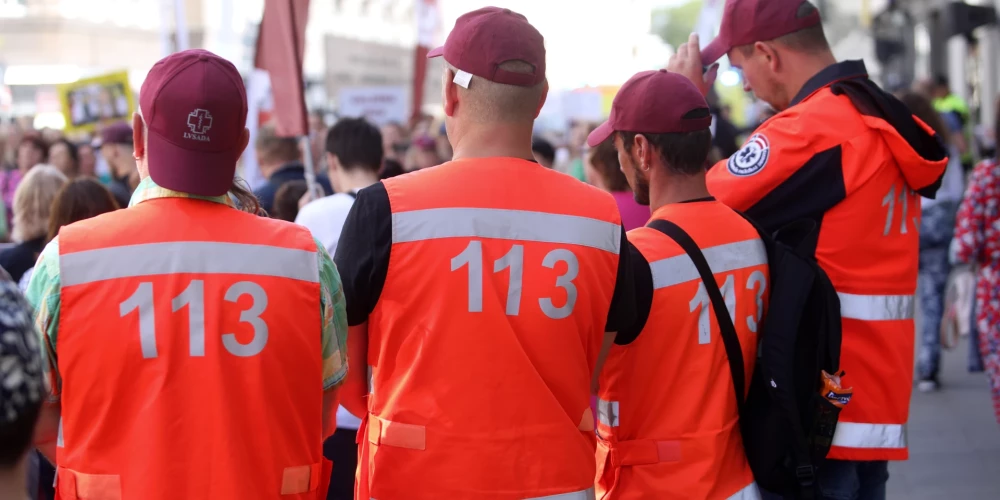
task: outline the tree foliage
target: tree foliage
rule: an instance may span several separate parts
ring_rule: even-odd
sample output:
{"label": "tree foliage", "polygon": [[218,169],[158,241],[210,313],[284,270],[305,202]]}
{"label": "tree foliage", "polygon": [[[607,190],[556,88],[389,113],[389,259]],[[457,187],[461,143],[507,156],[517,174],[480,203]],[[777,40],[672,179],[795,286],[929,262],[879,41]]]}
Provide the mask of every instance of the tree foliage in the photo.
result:
{"label": "tree foliage", "polygon": [[652,30],[675,49],[681,44],[686,42],[689,36],[694,30],[703,4],[702,0],[690,0],[685,3],[674,7],[667,7],[654,10],[652,14]]}

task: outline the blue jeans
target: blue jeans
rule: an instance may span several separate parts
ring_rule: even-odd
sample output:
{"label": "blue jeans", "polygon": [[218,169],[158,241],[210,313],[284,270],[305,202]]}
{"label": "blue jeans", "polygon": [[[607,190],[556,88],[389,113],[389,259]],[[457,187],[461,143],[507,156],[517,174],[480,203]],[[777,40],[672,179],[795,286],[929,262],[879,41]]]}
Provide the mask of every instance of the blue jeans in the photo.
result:
{"label": "blue jeans", "polygon": [[[856,461],[826,460],[819,472],[818,479],[821,495],[820,500],[886,500],[886,485],[889,475],[887,461]],[[763,500],[793,500],[794,496],[786,498],[761,490]]]}
{"label": "blue jeans", "polygon": [[944,297],[948,279],[951,269],[948,256],[948,247],[953,236],[957,205],[952,202],[942,201],[923,210],[920,230],[919,271],[920,276],[917,293],[923,316],[923,322],[919,333],[920,345],[918,356],[918,377],[922,380],[937,380],[941,348],[940,330],[944,309]]}

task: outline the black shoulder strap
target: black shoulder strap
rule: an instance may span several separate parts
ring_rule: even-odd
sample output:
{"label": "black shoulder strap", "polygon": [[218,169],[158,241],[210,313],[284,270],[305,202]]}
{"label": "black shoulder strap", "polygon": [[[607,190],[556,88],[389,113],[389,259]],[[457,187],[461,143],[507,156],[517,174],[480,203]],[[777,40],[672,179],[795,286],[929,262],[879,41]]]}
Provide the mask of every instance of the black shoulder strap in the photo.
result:
{"label": "black shoulder strap", "polygon": [[354,191],[349,191],[345,193],[355,199],[357,199],[358,194]]}
{"label": "black shoulder strap", "polygon": [[746,386],[745,381],[745,371],[741,345],[734,325],[730,316],[720,289],[705,257],[701,250],[688,233],[674,223],[666,220],[657,219],[650,222],[647,226],[661,232],[678,243],[691,259],[697,268],[711,301],[720,329],[722,338],[728,359],[736,396],[737,408],[740,416],[743,416]]}

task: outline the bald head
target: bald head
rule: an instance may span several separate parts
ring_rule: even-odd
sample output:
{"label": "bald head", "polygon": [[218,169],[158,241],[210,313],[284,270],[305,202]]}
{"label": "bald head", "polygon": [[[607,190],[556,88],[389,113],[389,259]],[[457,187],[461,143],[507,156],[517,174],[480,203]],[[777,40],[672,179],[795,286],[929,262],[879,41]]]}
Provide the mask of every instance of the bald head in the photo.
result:
{"label": "bald head", "polygon": [[[457,85],[459,108],[462,118],[477,123],[518,123],[533,122],[542,107],[547,90],[547,83],[545,82],[529,87],[496,83],[474,75],[467,89]],[[534,66],[522,61],[507,61],[498,67],[506,72],[529,74],[534,73]],[[446,73],[447,83],[451,82],[458,70],[449,64]]]}

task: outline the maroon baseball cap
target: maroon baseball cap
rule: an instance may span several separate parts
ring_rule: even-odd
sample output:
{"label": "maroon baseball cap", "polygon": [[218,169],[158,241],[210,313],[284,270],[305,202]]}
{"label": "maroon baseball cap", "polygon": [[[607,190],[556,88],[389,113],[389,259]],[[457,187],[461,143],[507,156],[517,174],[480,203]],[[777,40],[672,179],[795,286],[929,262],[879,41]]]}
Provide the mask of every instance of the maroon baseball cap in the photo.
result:
{"label": "maroon baseball cap", "polygon": [[[446,61],[461,71],[501,84],[530,87],[545,81],[545,49],[543,36],[522,15],[505,8],[486,7],[462,15],[449,35],[444,45],[427,53],[429,58],[443,56]],[[518,73],[502,70],[499,65],[516,59],[534,66],[534,73]]]}
{"label": "maroon baseball cap", "polygon": [[104,127],[101,131],[101,144],[127,144],[131,145],[133,142],[133,132],[131,126],[123,122],[117,122]]}
{"label": "maroon baseball cap", "polygon": [[[657,71],[647,71],[638,73],[628,80],[619,90],[613,101],[609,119],[593,131],[588,137],[587,143],[591,147],[595,147],[609,138],[617,131],[650,134],[687,133],[708,129],[712,120],[706,99],[690,80],[681,75],[662,69]],[[701,109],[705,112],[695,113]]]}
{"label": "maroon baseball cap", "polygon": [[243,150],[241,141],[247,119],[247,97],[241,76],[232,63],[208,51],[195,49],[175,53],[157,62],[149,72],[140,90],[140,110],[148,130],[146,155],[149,174],[157,185],[169,189],[202,196],[220,196],[227,192],[235,176],[236,164]]}
{"label": "maroon baseball cap", "polygon": [[714,63],[733,48],[758,42],[772,40],[820,24],[821,20],[818,10],[806,0],[727,0],[722,19],[719,35],[701,51],[702,63],[708,65]]}

